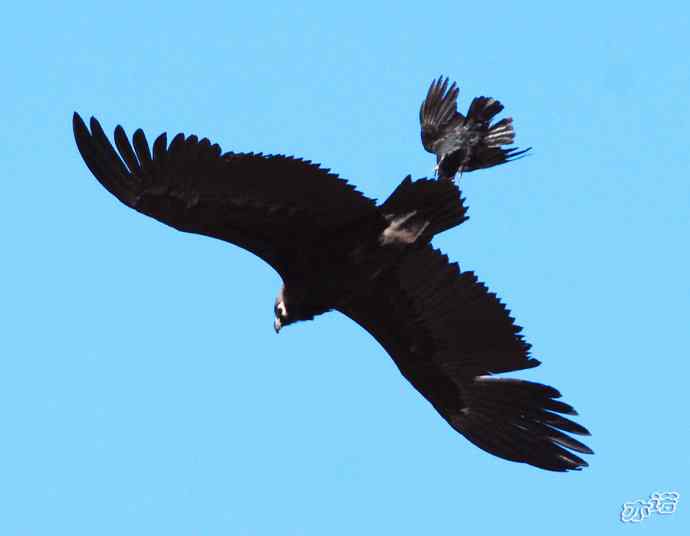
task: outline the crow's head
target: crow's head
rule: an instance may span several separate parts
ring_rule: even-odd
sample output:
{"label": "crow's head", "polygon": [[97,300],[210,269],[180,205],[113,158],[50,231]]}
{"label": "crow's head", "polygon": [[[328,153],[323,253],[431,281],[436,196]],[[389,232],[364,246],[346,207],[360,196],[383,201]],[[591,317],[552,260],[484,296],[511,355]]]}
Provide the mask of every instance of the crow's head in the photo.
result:
{"label": "crow's head", "polygon": [[461,147],[453,151],[445,154],[444,154],[438,164],[438,176],[441,178],[453,178],[458,172],[462,173],[463,168],[470,157],[470,152],[465,148]]}

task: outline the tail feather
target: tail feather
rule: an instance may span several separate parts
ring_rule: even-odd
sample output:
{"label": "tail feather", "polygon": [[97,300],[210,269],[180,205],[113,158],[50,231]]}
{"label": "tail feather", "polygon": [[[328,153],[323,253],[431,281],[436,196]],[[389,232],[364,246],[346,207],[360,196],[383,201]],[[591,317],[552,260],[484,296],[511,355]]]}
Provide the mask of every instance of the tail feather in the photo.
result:
{"label": "tail feather", "polygon": [[[428,241],[435,235],[458,225],[467,219],[465,207],[458,188],[452,181],[440,181],[429,179],[420,179],[413,182],[409,174],[379,208],[390,224],[388,228],[384,233],[384,242],[387,236],[394,240],[409,242],[421,239]],[[401,233],[396,237],[395,232]]]}
{"label": "tail feather", "polygon": [[587,462],[571,451],[584,454],[594,454],[590,448],[565,433],[589,435],[587,429],[559,414],[577,414],[572,407],[554,399],[562,396],[556,389],[542,384],[520,380],[482,376],[474,379],[470,385],[464,385],[462,390],[465,407],[448,419],[451,425],[477,446],[497,456],[554,471],[577,470],[587,466]]}

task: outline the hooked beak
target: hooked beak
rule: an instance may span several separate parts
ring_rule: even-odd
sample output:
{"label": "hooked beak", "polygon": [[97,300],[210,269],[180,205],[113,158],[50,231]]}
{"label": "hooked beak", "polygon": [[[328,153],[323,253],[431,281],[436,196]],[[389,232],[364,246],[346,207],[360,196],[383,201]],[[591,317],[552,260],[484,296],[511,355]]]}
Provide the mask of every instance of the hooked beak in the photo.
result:
{"label": "hooked beak", "polygon": [[282,327],[282,324],[279,318],[275,318],[274,321],[274,329],[277,335],[279,333]]}

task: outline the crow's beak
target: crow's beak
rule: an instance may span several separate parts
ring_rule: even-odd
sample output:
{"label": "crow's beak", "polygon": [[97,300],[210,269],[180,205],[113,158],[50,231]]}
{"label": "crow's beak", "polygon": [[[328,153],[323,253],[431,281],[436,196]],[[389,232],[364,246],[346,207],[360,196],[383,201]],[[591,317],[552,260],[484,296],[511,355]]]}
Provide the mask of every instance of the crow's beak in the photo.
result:
{"label": "crow's beak", "polygon": [[282,327],[282,324],[279,318],[275,318],[274,321],[274,329],[277,335],[279,333]]}

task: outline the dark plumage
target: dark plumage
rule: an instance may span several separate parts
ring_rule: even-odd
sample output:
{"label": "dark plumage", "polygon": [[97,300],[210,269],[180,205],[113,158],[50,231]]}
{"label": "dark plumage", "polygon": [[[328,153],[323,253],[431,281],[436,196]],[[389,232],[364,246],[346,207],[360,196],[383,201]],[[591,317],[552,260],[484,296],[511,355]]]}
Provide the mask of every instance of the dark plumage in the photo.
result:
{"label": "dark plumage", "polygon": [[72,124],[79,151],[97,180],[124,204],[180,230],[220,238],[250,251],[278,270],[284,284],[276,300],[274,326],[277,332],[285,326],[334,309],[346,314],[373,335],[392,357],[402,373],[455,429],[483,449],[501,457],[556,471],[582,468],[588,464],[573,452],[592,453],[588,448],[565,433],[588,434],[585,429],[560,414],[576,414],[570,406],[555,399],[561,395],[551,387],[526,381],[497,378],[489,375],[538,366],[508,311],[471,272],[463,272],[429,244],[433,235],[460,224],[467,216],[454,182],[405,178],[386,201],[379,206],[332,173],[312,163],[290,157],[227,153],[205,139],[177,134],[168,145],[165,133],[156,139],[151,149],[141,129],[135,132],[131,144],[121,126],[115,129],[116,152],[96,119],[91,119],[90,130],[76,113]]}
{"label": "dark plumage", "polygon": [[459,91],[455,82],[448,88],[448,79],[440,77],[431,83],[427,95],[420,108],[420,120],[422,144],[427,151],[436,154],[438,179],[452,179],[456,174],[506,163],[524,154],[531,149],[520,150],[516,148],[504,149],[500,146],[513,144],[515,135],[511,118],[505,118],[492,125],[492,119],[504,109],[503,105],[495,99],[481,96],[473,99],[466,117],[457,111],[457,99]]}

